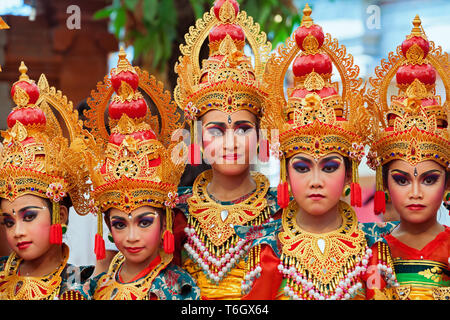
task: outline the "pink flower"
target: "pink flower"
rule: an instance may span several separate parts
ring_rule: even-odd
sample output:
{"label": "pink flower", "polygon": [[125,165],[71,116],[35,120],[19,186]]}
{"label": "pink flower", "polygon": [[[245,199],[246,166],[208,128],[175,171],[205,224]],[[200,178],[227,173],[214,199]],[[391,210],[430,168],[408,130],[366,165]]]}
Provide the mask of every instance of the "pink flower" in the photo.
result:
{"label": "pink flower", "polygon": [[271,155],[275,157],[276,159],[280,159],[283,155],[283,153],[280,149],[280,142],[278,142],[270,144],[270,149]]}
{"label": "pink flower", "polygon": [[178,194],[175,192],[169,192],[167,195],[167,199],[164,203],[165,206],[172,208],[174,208],[178,202]]}
{"label": "pink flower", "polygon": [[189,102],[186,106],[184,110],[184,115],[186,119],[190,120],[194,120],[196,119],[196,115],[198,112],[198,110],[192,102]]}
{"label": "pink flower", "polygon": [[55,202],[59,202],[62,198],[66,196],[66,192],[64,191],[63,190],[63,186],[59,183],[51,183],[47,189],[46,194],[46,196],[50,199]]}

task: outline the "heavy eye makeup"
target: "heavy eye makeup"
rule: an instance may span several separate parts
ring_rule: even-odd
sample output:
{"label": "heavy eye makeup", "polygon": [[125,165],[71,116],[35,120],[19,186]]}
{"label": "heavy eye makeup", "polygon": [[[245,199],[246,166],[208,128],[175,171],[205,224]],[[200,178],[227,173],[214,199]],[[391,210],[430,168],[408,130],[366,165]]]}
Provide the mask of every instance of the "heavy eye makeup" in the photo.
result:
{"label": "heavy eye makeup", "polygon": [[[224,135],[226,130],[227,130],[227,126],[225,123],[219,122],[210,122],[205,126],[206,132],[215,137],[223,136]],[[255,130],[255,125],[249,121],[236,121],[233,125],[233,129],[235,134],[240,135],[245,135],[252,131],[254,128]]]}
{"label": "heavy eye makeup", "polygon": [[157,214],[156,213],[152,213],[148,212],[150,213],[145,213],[142,215],[138,217],[138,223],[139,227],[144,228],[150,227],[154,222],[157,216]]}
{"label": "heavy eye makeup", "polygon": [[[338,157],[333,157],[331,158],[326,158],[320,161],[320,167],[323,172],[328,173],[332,173],[336,171],[341,166],[341,162]],[[305,173],[310,171],[313,164],[311,160],[303,157],[296,157],[293,162],[292,166],[297,172],[301,173]]]}
{"label": "heavy eye makeup", "polygon": [[430,173],[426,173],[423,175],[422,184],[427,185],[435,185],[433,184],[437,183],[441,176],[441,173],[437,171]]}
{"label": "heavy eye makeup", "polygon": [[[138,226],[142,228],[146,228],[151,226],[154,222],[157,216],[157,213],[150,212],[146,212],[137,216],[135,219]],[[121,230],[127,227],[128,222],[125,218],[116,216],[111,217],[111,226],[117,230]]]}
{"label": "heavy eye makeup", "polygon": [[255,130],[255,125],[252,123],[247,121],[241,122],[242,121],[238,121],[235,123],[235,127],[234,129],[236,134],[239,135],[244,135],[250,133],[254,128]]}
{"label": "heavy eye makeup", "polygon": [[325,161],[322,165],[322,171],[329,173],[335,172],[340,167],[341,163],[339,160],[335,159],[331,160],[329,160]]}
{"label": "heavy eye makeup", "polygon": [[[38,213],[37,211],[28,209],[24,209],[26,210],[19,210],[18,214],[20,219],[21,219],[25,222],[30,222],[34,220],[37,217]],[[15,224],[15,220],[11,215],[7,213],[3,213],[3,220],[2,224],[6,226],[7,228],[11,228]]]}
{"label": "heavy eye makeup", "polygon": [[117,230],[121,230],[125,228],[127,225],[126,221],[124,218],[116,216],[112,217],[111,218],[111,227],[117,229]]}
{"label": "heavy eye makeup", "polygon": [[212,136],[215,137],[223,136],[225,131],[225,129],[223,126],[215,125],[209,125],[211,126],[207,126],[206,129],[207,133]]}
{"label": "heavy eye makeup", "polygon": [[[422,184],[430,186],[435,184],[439,179],[441,177],[441,173],[439,171],[433,170],[434,171],[429,171],[424,173],[420,175],[419,179]],[[394,170],[391,172],[391,176],[396,183],[401,186],[405,186],[410,184],[411,182],[411,175],[405,172],[398,170]]]}

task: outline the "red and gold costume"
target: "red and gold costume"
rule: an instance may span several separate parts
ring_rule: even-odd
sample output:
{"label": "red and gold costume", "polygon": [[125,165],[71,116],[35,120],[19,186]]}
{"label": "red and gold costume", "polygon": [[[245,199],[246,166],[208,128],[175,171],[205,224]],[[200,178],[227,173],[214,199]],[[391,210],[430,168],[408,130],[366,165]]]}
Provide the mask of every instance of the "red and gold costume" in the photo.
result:
{"label": "red and gold costume", "polygon": [[[281,283],[279,291],[273,293],[276,299],[367,299],[366,281],[369,274],[368,269],[377,257],[372,255],[371,239],[358,223],[355,212],[350,205],[340,200],[338,210],[343,222],[339,229],[323,234],[315,234],[307,232],[298,226],[295,218],[298,211],[298,204],[294,201],[289,202],[289,193],[286,177],[286,160],[299,153],[305,153],[317,159],[334,152],[348,158],[352,164],[351,205],[361,206],[361,191],[358,182],[358,165],[364,154],[364,146],[369,130],[367,126],[371,116],[364,104],[364,88],[358,74],[359,68],[353,64],[353,57],[346,53],[346,49],[328,34],[324,35],[322,28],[314,23],[310,16],[312,10],[306,4],[301,25],[289,39],[270,58],[266,67],[265,82],[268,89],[270,103],[265,111],[262,125],[270,129],[279,129],[279,137],[272,136],[271,142],[276,146],[274,139],[279,138],[277,153],[281,159],[281,181],[278,187],[278,203],[283,209],[281,221],[281,230],[278,236],[280,251],[277,256],[279,262],[278,269],[273,275],[271,281]],[[287,90],[288,97],[286,102],[283,85],[285,74],[293,61],[294,87]],[[330,82],[334,64],[342,80],[342,94],[339,93],[338,83]],[[380,263],[389,264],[388,255],[380,258]],[[390,281],[391,276],[390,272],[384,279]]]}
{"label": "red and gold costume", "polygon": [[[411,33],[397,49],[395,53],[391,52],[387,61],[382,60],[382,65],[375,69],[376,76],[370,79],[371,89],[367,92],[376,117],[373,127],[373,140],[368,162],[376,172],[377,188],[375,203],[375,213],[385,213],[385,197],[383,185],[382,166],[393,160],[398,159],[406,161],[413,166],[420,162],[431,159],[450,171],[450,147],[448,123],[449,108],[448,99],[450,92],[450,66],[447,53],[442,53],[442,48],[428,40],[422,28],[420,19],[417,15],[412,22],[414,26]],[[397,299],[449,299],[450,293],[450,233],[448,227],[420,251],[409,247],[391,235],[386,235],[383,242],[389,245],[398,282],[400,286],[394,289],[393,295]],[[437,74],[442,81],[446,92],[447,101],[442,102],[440,96],[436,94],[436,84]],[[388,103],[388,88],[395,75],[399,94],[391,96]]]}
{"label": "red and gold costume", "polygon": [[[81,269],[67,264],[69,249],[62,241],[63,228],[60,222],[60,202],[68,195],[77,213],[83,215],[88,213],[88,204],[84,197],[89,189],[87,169],[82,165],[83,157],[76,146],[83,134],[77,111],[73,109],[72,103],[59,91],[49,85],[45,76],[41,75],[38,85],[26,75],[27,67],[22,63],[19,69],[21,73],[18,81],[13,84],[11,94],[16,105],[7,118],[8,131],[2,131],[3,141],[3,149],[0,162],[0,197],[12,201],[24,195],[32,195],[51,200],[52,206],[52,224],[50,230],[50,244],[62,245],[63,257],[60,267],[51,274],[43,277],[26,277],[18,274],[19,266],[22,261],[14,252],[6,259],[2,259],[0,277],[0,299],[28,299],[32,300],[49,299],[85,299],[81,292],[81,282],[68,284],[68,278],[72,272],[81,272]],[[63,129],[67,135],[63,136]]]}
{"label": "red and gold costume", "polygon": [[[186,44],[180,47],[182,54],[175,69],[179,76],[174,95],[179,107],[185,111],[185,118],[191,121],[190,163],[195,163],[198,158],[197,134],[195,123],[202,115],[211,110],[218,110],[228,114],[247,109],[259,119],[266,96],[260,87],[264,69],[271,47],[259,26],[243,11],[239,11],[239,4],[234,0],[218,0],[210,11],[204,14],[186,36]],[[180,192],[180,196],[187,199],[182,208],[187,219],[186,238],[181,265],[197,280],[203,299],[244,299],[252,296],[253,282],[254,277],[260,274],[264,250],[259,246],[249,247],[250,240],[240,238],[234,228],[238,226],[257,226],[268,221],[273,213],[277,210],[274,196],[270,193],[268,180],[264,175],[254,172],[250,173],[257,187],[254,191],[234,201],[222,202],[215,199],[208,193],[207,188],[213,174],[211,169],[198,176],[193,184],[192,191]],[[207,37],[209,41],[209,57],[200,64],[199,57],[200,48]],[[244,46],[247,40],[255,56],[255,67],[252,66],[251,58],[244,54]],[[264,299],[270,298],[264,292],[258,291],[258,298]]]}
{"label": "red and gold costume", "polygon": [[[172,263],[174,244],[172,229],[172,210],[177,200],[177,186],[185,165],[181,155],[186,148],[183,142],[172,140],[172,132],[182,127],[182,123],[168,91],[164,90],[163,85],[145,71],[131,65],[127,59],[125,51],[120,49],[118,67],[111,70],[110,77],[106,76],[103,83],[99,83],[88,102],[91,108],[87,113],[87,126],[91,128],[96,141],[86,146],[85,150],[87,162],[94,188],[92,192],[92,209],[98,216],[98,233],[95,240],[95,253],[100,261],[105,255],[102,225],[103,214],[111,208],[116,208],[127,214],[142,206],[148,206],[165,209],[166,221],[166,229],[163,235],[163,246],[157,258],[133,281],[124,284],[120,277],[120,270],[125,258],[120,252],[114,257],[107,272],[99,277],[93,289],[93,298],[101,300],[126,299],[133,300],[164,299],[198,299],[199,291],[189,274]],[[157,114],[151,114],[144,96],[149,97],[156,107]],[[108,133],[104,115],[108,108],[110,133]]]}

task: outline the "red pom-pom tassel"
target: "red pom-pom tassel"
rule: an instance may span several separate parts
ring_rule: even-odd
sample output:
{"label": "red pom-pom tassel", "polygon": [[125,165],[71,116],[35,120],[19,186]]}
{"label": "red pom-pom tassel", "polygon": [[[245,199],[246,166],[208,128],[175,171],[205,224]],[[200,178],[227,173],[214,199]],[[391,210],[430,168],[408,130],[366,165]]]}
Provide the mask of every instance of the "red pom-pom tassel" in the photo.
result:
{"label": "red pom-pom tassel", "polygon": [[377,216],[378,215],[382,213],[385,213],[386,209],[385,193],[382,191],[377,191],[375,192],[374,201],[374,212]]}
{"label": "red pom-pom tassel", "polygon": [[97,233],[95,236],[95,244],[94,251],[96,255],[96,259],[99,260],[103,260],[106,256],[105,247],[105,243],[103,237],[99,234]]}
{"label": "red pom-pom tassel", "polygon": [[168,230],[167,229],[164,233],[163,238],[163,243],[164,251],[168,254],[172,254],[174,251],[174,236],[172,232]]}
{"label": "red pom-pom tassel", "polygon": [[259,146],[258,159],[262,162],[268,162],[269,160],[270,155],[269,152],[269,141],[266,139],[260,139]]}
{"label": "red pom-pom tassel", "polygon": [[288,206],[289,202],[289,193],[288,184],[285,180],[285,182],[280,182],[280,183],[277,188],[277,200],[278,204],[281,208],[285,208]]}
{"label": "red pom-pom tassel", "polygon": [[188,153],[189,164],[196,166],[200,164],[201,164],[201,155],[200,148],[197,144],[193,143],[192,142],[189,146]]}
{"label": "red pom-pom tassel", "polygon": [[61,245],[62,243],[62,228],[61,224],[52,224],[50,228],[50,243],[53,244]]}
{"label": "red pom-pom tassel", "polygon": [[362,194],[360,184],[359,186],[359,183],[352,182],[350,188],[351,186],[351,204],[352,206],[361,207],[362,205]]}

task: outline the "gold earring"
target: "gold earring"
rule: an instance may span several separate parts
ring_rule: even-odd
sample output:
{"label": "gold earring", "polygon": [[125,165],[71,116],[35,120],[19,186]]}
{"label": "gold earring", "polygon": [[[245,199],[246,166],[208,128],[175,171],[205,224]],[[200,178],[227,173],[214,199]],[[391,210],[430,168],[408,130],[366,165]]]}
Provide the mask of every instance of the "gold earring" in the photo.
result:
{"label": "gold earring", "polygon": [[445,193],[444,194],[443,201],[446,202],[448,202],[450,199],[450,191],[449,191]]}
{"label": "gold earring", "polygon": [[384,190],[386,203],[390,203],[391,202],[391,198],[389,193],[390,192],[386,190],[385,192]]}
{"label": "gold earring", "polygon": [[345,185],[343,191],[342,196],[345,197],[346,197],[350,194],[351,190],[350,185]]}

